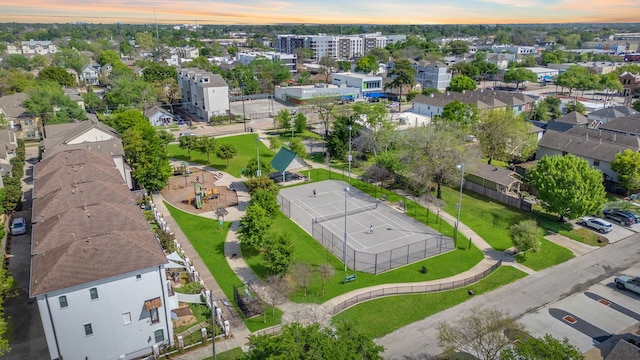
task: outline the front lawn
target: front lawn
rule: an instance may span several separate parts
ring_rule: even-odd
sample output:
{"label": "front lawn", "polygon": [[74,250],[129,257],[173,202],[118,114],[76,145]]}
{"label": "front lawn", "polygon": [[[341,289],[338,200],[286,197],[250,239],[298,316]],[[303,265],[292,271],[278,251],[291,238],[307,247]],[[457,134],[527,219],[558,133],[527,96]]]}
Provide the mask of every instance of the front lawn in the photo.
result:
{"label": "front lawn", "polygon": [[516,255],[517,262],[534,270],[539,271],[566,261],[574,257],[573,253],[569,250],[545,239],[541,239],[540,250],[536,253],[531,253],[529,252]]}
{"label": "front lawn", "polygon": [[527,275],[523,272],[510,266],[502,266],[486,278],[470,286],[448,291],[433,293],[384,297],[359,304],[344,311],[334,316],[333,322],[346,321],[352,324],[366,336],[378,338],[390,333],[404,326],[420,320],[470,299],[468,290],[473,290],[476,295],[488,292],[517,280]]}
{"label": "front lawn", "polygon": [[[191,151],[191,160],[188,156],[188,152],[184,149],[181,149],[178,144],[169,144],[168,149],[169,157],[185,161],[189,161],[212,167],[219,170],[224,171],[236,177],[241,177],[241,169],[245,168],[250,159],[255,159],[257,154],[256,147],[256,140],[257,134],[245,134],[235,136],[216,138],[217,144],[233,144],[238,150],[236,156],[230,160],[230,164],[227,168],[227,161],[223,159],[219,159],[214,153],[210,154],[210,162],[207,162],[207,155],[196,150]],[[260,162],[270,162],[275,154],[261,142],[258,142],[259,146]]]}

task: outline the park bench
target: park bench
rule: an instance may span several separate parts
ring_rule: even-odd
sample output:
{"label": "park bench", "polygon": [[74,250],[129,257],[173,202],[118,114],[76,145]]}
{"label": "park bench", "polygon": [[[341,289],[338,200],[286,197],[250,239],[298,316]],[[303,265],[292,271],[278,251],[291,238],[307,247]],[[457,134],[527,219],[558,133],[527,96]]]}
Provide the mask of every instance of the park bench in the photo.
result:
{"label": "park bench", "polygon": [[356,275],[354,273],[353,275],[349,275],[344,277],[344,279],[343,283],[347,283],[353,281],[357,280],[356,279]]}

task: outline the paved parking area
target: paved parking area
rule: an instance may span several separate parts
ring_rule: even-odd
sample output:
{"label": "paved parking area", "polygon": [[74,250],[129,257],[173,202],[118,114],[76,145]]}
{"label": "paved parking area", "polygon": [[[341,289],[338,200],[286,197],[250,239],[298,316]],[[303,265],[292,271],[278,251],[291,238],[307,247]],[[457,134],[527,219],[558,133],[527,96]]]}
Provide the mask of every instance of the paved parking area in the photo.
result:
{"label": "paved parking area", "polygon": [[[619,225],[610,221],[606,219],[605,220],[610,222],[613,226],[612,231],[606,234],[601,234],[608,239],[609,243],[614,243],[630,236],[636,233],[640,232],[640,224],[635,224],[629,227]],[[585,226],[579,225],[574,222],[573,225],[574,228],[583,228]],[[592,229],[589,229],[596,233],[598,232]]]}
{"label": "paved parking area", "polygon": [[[602,281],[561,300],[546,305],[531,313],[526,314],[519,320],[533,336],[539,337],[549,334],[559,339],[568,338],[569,342],[584,352],[596,347],[601,349],[603,356],[609,351],[613,344],[619,338],[614,335],[619,334],[624,338],[640,339],[636,336],[637,325],[640,320],[640,295],[634,293],[627,290],[618,290],[615,286],[613,277],[608,277]],[[625,270],[624,274],[635,276],[640,275],[640,266]],[[632,328],[636,329],[630,332]]]}

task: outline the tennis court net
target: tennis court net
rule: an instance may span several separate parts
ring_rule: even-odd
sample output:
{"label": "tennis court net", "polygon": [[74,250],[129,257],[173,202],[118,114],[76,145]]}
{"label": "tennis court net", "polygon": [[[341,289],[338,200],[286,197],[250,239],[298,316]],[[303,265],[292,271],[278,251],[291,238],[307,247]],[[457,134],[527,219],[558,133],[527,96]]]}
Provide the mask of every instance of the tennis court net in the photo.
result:
{"label": "tennis court net", "polygon": [[378,203],[376,202],[365,206],[353,209],[347,210],[345,215],[345,212],[338,213],[325,216],[315,217],[314,222],[318,223],[327,221],[343,217],[347,215],[351,215],[363,212],[372,210],[377,209]]}

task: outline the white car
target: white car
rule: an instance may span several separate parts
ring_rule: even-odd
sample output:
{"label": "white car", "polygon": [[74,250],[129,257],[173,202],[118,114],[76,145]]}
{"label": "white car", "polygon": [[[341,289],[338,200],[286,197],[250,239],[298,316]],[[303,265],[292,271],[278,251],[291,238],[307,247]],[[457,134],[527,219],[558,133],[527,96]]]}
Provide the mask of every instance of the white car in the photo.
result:
{"label": "white car", "polygon": [[605,220],[598,218],[587,216],[581,218],[577,223],[593,229],[601,233],[607,233],[612,231],[613,227],[611,223]]}
{"label": "white car", "polygon": [[21,235],[26,234],[27,228],[26,221],[24,217],[17,217],[12,220],[10,227],[10,231],[12,235]]}
{"label": "white car", "polygon": [[179,135],[180,137],[187,136],[196,136],[196,134],[191,132],[180,132]]}

